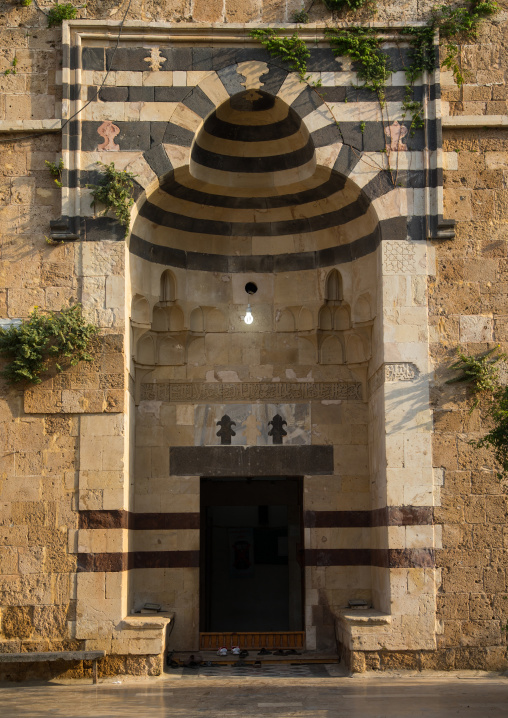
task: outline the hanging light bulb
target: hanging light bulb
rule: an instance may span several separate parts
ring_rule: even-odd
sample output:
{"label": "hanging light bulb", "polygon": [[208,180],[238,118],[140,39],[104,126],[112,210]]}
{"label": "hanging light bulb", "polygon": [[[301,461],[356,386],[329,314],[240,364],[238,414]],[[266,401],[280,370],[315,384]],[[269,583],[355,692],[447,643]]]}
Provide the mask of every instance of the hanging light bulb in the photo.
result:
{"label": "hanging light bulb", "polygon": [[249,302],[246,313],[244,317],[244,322],[249,325],[253,323],[253,317],[250,304]]}

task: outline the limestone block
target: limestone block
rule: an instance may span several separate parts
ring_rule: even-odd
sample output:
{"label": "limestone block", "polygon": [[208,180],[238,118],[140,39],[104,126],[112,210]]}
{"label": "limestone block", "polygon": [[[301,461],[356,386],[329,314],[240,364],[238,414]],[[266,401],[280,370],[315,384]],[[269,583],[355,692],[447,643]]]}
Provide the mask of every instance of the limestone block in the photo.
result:
{"label": "limestone block", "polygon": [[105,510],[114,510],[126,508],[126,504],[128,499],[124,488],[105,488],[103,492],[102,503],[102,508]]}
{"label": "limestone block", "polygon": [[52,604],[51,576],[42,574],[36,575],[28,575],[19,577],[5,577],[0,579],[0,589],[3,597],[2,601],[4,606],[21,606],[26,605],[31,606],[36,604],[45,605]]}
{"label": "limestone block", "polygon": [[80,276],[87,277],[104,277],[114,275],[121,275],[124,271],[125,248],[122,243],[104,240],[100,242],[92,242],[84,243],[82,249],[81,262],[81,266],[76,268]]}
{"label": "limestone block", "polygon": [[[406,527],[402,526],[388,526],[388,547],[395,549],[404,549],[407,547],[406,542]],[[376,541],[374,545],[377,547],[383,546],[383,542],[378,542]],[[383,533],[383,529],[379,527],[379,533]]]}
{"label": "limestone block", "polygon": [[411,432],[413,433],[404,435],[404,467],[432,467],[431,441],[431,434],[426,432]]}
{"label": "limestone block", "polygon": [[79,495],[79,510],[97,510],[103,508],[103,494],[102,490],[92,490],[89,489],[85,490],[80,490]]}
{"label": "limestone block", "polygon": [[406,526],[406,544],[408,548],[432,548],[434,545],[434,526]]}
{"label": "limestone block", "polygon": [[119,436],[123,435],[124,429],[124,419],[123,415],[89,415],[80,418],[80,431],[81,435],[90,437],[95,436],[101,437],[110,436]]}
{"label": "limestone block", "polygon": [[105,289],[105,303],[106,307],[117,309],[118,308],[124,308],[125,304],[125,279],[121,276],[110,276],[106,278]]}
{"label": "limestone block", "polygon": [[460,341],[463,343],[476,343],[492,341],[493,326],[493,322],[491,317],[479,315],[462,315],[460,318]]}
{"label": "limestone block", "polygon": [[119,572],[115,573],[110,573],[106,574],[105,587],[105,595],[107,599],[121,599],[127,590],[127,574],[124,572]]}
{"label": "limestone block", "polygon": [[138,78],[142,76],[142,82],[143,86],[173,86],[173,71],[160,71],[154,72],[146,71],[142,73],[130,73],[138,76]]}
{"label": "limestone block", "polygon": [[294,73],[290,73],[287,77],[280,89],[277,95],[288,104],[291,105],[302,92],[305,88],[305,85],[300,80],[298,76]]}

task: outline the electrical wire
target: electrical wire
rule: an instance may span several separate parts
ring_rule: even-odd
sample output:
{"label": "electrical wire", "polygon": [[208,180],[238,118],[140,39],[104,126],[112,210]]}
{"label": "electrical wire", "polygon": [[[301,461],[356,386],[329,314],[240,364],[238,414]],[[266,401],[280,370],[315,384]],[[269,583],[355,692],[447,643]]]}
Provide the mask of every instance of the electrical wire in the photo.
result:
{"label": "electrical wire", "polygon": [[[127,8],[121,21],[119,27],[116,43],[111,56],[111,60],[108,67],[106,67],[106,73],[100,85],[97,89],[93,97],[90,99],[78,110],[70,117],[65,120],[60,129],[62,130],[91,103],[96,100],[101,90],[104,86],[113,66],[115,55],[120,43],[123,27],[131,6],[132,0],[128,0]],[[54,134],[54,131],[42,130],[36,134],[23,136],[18,138],[10,138],[0,139],[0,143],[7,142],[16,143],[36,138],[50,134]],[[36,1],[36,8],[45,14],[38,6]],[[15,129],[11,132],[16,133]]]}

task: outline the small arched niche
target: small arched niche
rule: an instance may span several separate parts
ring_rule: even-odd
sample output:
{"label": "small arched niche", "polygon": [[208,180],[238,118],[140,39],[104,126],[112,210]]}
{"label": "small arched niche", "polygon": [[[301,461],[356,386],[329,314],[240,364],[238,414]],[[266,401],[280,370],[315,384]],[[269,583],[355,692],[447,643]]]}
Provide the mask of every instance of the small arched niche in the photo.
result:
{"label": "small arched niche", "polygon": [[334,329],[340,331],[346,330],[350,328],[350,313],[348,305],[343,305],[336,308],[334,316]]}
{"label": "small arched niche", "polygon": [[333,335],[324,338],[321,347],[321,364],[344,364],[344,355],[342,345],[338,337]]}
{"label": "small arched niche", "polygon": [[176,285],[175,278],[171,270],[167,269],[161,274],[160,281],[160,290],[159,299],[160,303],[171,303],[175,301],[176,297]]}
{"label": "small arched niche", "polygon": [[158,364],[163,365],[183,365],[185,362],[185,352],[183,344],[175,337],[170,336],[159,340],[158,353]]}
{"label": "small arched niche", "polygon": [[155,347],[153,337],[150,335],[145,335],[139,339],[137,347],[136,358],[138,363],[148,365],[155,365]]}
{"label": "small arched niche", "polygon": [[334,326],[332,308],[325,306],[320,309],[319,316],[318,325],[319,323],[319,329],[327,331],[333,330]]}
{"label": "small arched niche", "polygon": [[160,306],[158,305],[154,307],[152,319],[152,330],[159,332],[167,332],[169,329],[169,313],[172,310],[165,306]]}
{"label": "small arched niche", "polygon": [[277,331],[282,332],[295,332],[295,321],[294,317],[292,313],[289,309],[284,309],[278,316],[276,319],[276,325]]}
{"label": "small arched niche", "polygon": [[204,330],[203,312],[201,307],[197,307],[190,313],[190,330],[194,332],[203,332]]}
{"label": "small arched niche", "polygon": [[370,300],[369,296],[365,294],[359,297],[354,305],[354,318],[355,322],[361,323],[370,321],[372,318],[371,313],[371,309]]}
{"label": "small arched niche", "polygon": [[149,327],[151,322],[150,319],[150,305],[146,298],[139,294],[135,294],[132,299],[131,306],[131,320],[134,326],[138,326]]}
{"label": "small arched niche", "polygon": [[343,286],[342,277],[339,271],[334,269],[329,272],[326,280],[325,293],[325,297],[326,301],[331,303],[338,302],[343,300]]}

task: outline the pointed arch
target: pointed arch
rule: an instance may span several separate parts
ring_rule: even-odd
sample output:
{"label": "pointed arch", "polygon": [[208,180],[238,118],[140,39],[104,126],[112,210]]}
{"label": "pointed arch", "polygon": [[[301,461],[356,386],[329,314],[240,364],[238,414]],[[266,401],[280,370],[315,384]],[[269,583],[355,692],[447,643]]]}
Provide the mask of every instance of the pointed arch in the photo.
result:
{"label": "pointed arch", "polygon": [[325,297],[327,301],[331,302],[342,301],[343,297],[343,287],[342,276],[337,269],[332,269],[329,273],[326,280]]}
{"label": "pointed arch", "polygon": [[162,272],[160,279],[160,294],[159,296],[160,302],[171,302],[175,301],[176,297],[176,283],[175,278],[171,270],[167,269]]}

